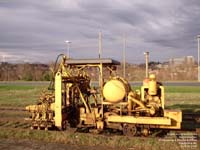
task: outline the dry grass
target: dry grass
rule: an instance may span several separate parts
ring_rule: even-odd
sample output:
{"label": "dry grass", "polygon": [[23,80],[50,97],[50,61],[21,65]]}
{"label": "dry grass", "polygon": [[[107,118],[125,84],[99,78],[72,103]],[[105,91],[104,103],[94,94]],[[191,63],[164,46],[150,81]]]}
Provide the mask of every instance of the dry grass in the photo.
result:
{"label": "dry grass", "polygon": [[35,131],[30,130],[16,129],[10,129],[6,128],[5,130],[1,129],[0,136],[0,138],[9,138],[11,137],[17,139],[22,139],[37,140],[45,142],[51,142],[76,145],[85,146],[83,145],[97,146],[101,146],[110,147],[114,149],[124,149],[151,150],[160,150],[169,149],[169,147],[173,147],[173,150],[180,150],[180,146],[177,141],[171,142],[164,142],[160,140],[157,138],[150,138],[134,137],[114,136],[97,135],[91,134],[78,133],[74,133],[59,131],[41,131],[33,130]]}

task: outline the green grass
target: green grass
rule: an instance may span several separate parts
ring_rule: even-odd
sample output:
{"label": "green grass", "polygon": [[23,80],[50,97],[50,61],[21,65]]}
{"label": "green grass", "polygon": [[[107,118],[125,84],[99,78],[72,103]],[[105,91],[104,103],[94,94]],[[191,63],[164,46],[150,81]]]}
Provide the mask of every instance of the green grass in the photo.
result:
{"label": "green grass", "polygon": [[190,93],[184,92],[186,93],[181,92],[183,93],[166,93],[165,96],[165,104],[166,108],[173,109],[178,109],[191,111],[195,112],[200,111],[200,93]]}
{"label": "green grass", "polygon": [[42,90],[46,89],[47,88],[43,86],[27,85],[15,85],[11,84],[9,85],[1,85],[0,88],[0,106],[25,106],[31,104],[35,104]]}
{"label": "green grass", "polygon": [[166,86],[165,88],[165,92],[168,93],[199,93],[200,95],[200,87],[196,86]]}
{"label": "green grass", "polygon": [[[164,86],[165,88],[165,92],[166,94],[171,93],[199,93],[200,95],[200,87],[196,86]],[[136,90],[141,88],[138,86],[134,86],[133,85],[132,89]]]}
{"label": "green grass", "polygon": [[[24,84],[19,83],[12,84],[6,83],[8,84],[0,85],[0,106],[21,106],[23,107],[30,104],[34,104],[36,103],[41,92],[46,89],[48,85],[35,84],[31,84],[30,82],[30,86],[28,83]],[[198,109],[200,104],[200,87],[196,86],[166,86],[165,89],[165,103],[168,108],[183,109],[181,108],[192,109]],[[140,87],[135,87],[132,89],[140,89]]]}

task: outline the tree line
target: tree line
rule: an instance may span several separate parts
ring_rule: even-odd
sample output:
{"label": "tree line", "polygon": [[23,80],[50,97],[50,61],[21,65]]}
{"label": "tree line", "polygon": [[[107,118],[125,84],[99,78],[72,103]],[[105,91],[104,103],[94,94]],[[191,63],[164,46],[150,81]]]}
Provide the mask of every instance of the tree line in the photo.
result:
{"label": "tree line", "polygon": [[[14,81],[18,80],[31,81],[50,81],[52,78],[52,73],[50,70],[50,66],[52,69],[52,64],[36,64],[38,63],[33,64],[29,63],[19,64],[13,64],[5,62],[1,63],[0,64],[0,81]],[[177,66],[170,66],[169,64],[165,63],[154,62],[150,62],[149,65],[149,72],[156,74],[157,78],[162,81],[171,80],[197,80],[197,65],[191,65],[181,64]],[[126,76],[125,78],[130,81],[142,81],[145,77],[145,64],[128,64],[127,62],[126,67]],[[94,69],[90,71],[89,70],[89,75],[92,79],[93,80],[97,80],[98,78],[98,72]],[[123,76],[123,69],[122,65],[121,65],[117,67],[116,75]]]}
{"label": "tree line", "polygon": [[51,76],[51,74],[49,70],[49,65],[43,64],[32,64],[28,63],[22,64],[12,64],[5,62],[0,64],[0,80],[3,81],[12,81],[17,80],[34,81],[49,81]]}

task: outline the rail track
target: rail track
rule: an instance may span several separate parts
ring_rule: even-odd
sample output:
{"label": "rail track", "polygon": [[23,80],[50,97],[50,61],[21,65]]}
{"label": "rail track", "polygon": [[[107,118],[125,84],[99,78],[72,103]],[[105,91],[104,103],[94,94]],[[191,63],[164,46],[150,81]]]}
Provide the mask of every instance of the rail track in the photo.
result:
{"label": "rail track", "polygon": [[199,113],[195,112],[183,112],[183,116],[182,127],[182,131],[196,131],[196,133],[200,135],[200,113],[198,112]]}
{"label": "rail track", "polygon": [[30,127],[29,123],[25,122],[13,121],[6,121],[0,120],[0,127],[2,127],[6,128],[4,127],[9,128],[16,128],[25,129],[29,129]]}
{"label": "rail track", "polygon": [[200,113],[184,112],[183,115],[183,120],[190,121],[197,121],[195,122],[200,123]]}
{"label": "rail track", "polygon": [[28,117],[28,114],[23,107],[0,107],[0,127],[7,128],[12,128],[29,129],[30,127],[29,121],[28,123],[24,118]]}
{"label": "rail track", "polygon": [[[29,117],[29,113],[23,108],[25,107],[8,107],[0,106],[0,128],[8,128],[25,129],[30,129],[30,122],[26,121],[25,118]],[[182,130],[176,131],[174,132],[186,132],[184,131],[191,132],[195,132],[199,134],[200,136],[200,113],[184,112],[183,115],[183,119]]]}
{"label": "rail track", "polygon": [[21,107],[0,107],[0,111],[4,110],[17,111],[26,111],[25,108]]}

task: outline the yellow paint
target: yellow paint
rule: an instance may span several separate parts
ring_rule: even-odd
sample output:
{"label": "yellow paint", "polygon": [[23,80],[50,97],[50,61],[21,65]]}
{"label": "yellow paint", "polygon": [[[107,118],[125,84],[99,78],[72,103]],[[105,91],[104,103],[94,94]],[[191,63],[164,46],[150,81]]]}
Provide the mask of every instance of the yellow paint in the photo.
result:
{"label": "yellow paint", "polygon": [[115,79],[109,81],[104,85],[103,90],[103,94],[106,100],[107,101],[115,103],[119,102],[125,97],[126,93],[126,91],[125,86],[123,82]]}
{"label": "yellow paint", "polygon": [[171,119],[166,117],[139,117],[129,116],[125,116],[111,115],[113,116],[108,116],[108,122],[122,123],[126,123],[141,124],[159,125],[171,125]]}
{"label": "yellow paint", "polygon": [[62,89],[62,80],[61,73],[59,72],[57,72],[55,78],[55,119],[54,117],[55,121],[55,126],[59,128],[62,128],[62,91],[61,93]]}
{"label": "yellow paint", "polygon": [[[125,79],[118,77],[113,77],[103,86],[104,81],[103,76],[103,65],[101,62],[99,63],[76,64],[71,67],[70,65],[66,64],[66,57],[63,57],[63,60],[59,66],[58,71],[55,76],[55,103],[53,97],[51,103],[44,103],[37,105],[30,105],[25,108],[32,113],[33,122],[39,127],[41,127],[40,121],[44,121],[46,123],[50,121],[53,122],[51,123],[60,129],[64,128],[63,122],[67,121],[67,117],[72,117],[67,115],[66,110],[68,109],[67,106],[72,105],[75,98],[77,100],[75,102],[80,102],[81,106],[77,104],[79,111],[79,118],[73,118],[81,121],[80,125],[84,127],[88,125],[101,130],[106,127],[105,125],[111,124],[118,125],[127,124],[132,124],[147,125],[152,128],[179,129],[181,128],[182,116],[182,111],[164,110],[165,99],[165,95],[164,87],[159,84],[156,80],[155,75],[150,75],[148,79],[145,80],[144,84],[141,88],[141,91],[139,92],[132,91],[129,84]],[[90,79],[86,74],[83,69],[89,67],[97,67],[99,71],[99,95],[95,94],[96,90],[92,93],[88,83]],[[91,105],[89,96],[93,96],[100,102],[99,104]],[[164,116],[161,116],[158,111],[161,107],[164,112]],[[143,131],[145,134],[149,134],[147,129]],[[110,109],[104,109],[106,105]],[[156,116],[160,116],[160,117],[147,117],[150,116]],[[142,114],[147,116],[138,116]],[[53,119],[53,114],[55,115]]]}
{"label": "yellow paint", "polygon": [[148,94],[151,95],[157,95],[157,83],[155,79],[156,78],[151,78],[149,79],[148,88]]}

